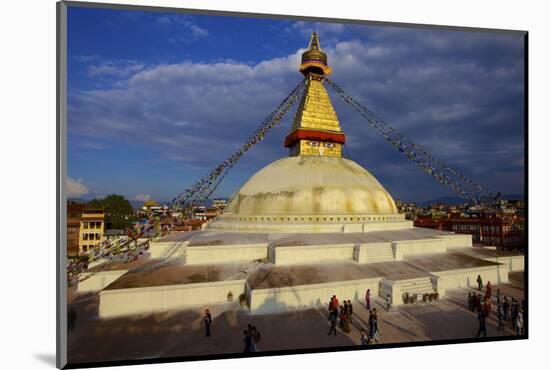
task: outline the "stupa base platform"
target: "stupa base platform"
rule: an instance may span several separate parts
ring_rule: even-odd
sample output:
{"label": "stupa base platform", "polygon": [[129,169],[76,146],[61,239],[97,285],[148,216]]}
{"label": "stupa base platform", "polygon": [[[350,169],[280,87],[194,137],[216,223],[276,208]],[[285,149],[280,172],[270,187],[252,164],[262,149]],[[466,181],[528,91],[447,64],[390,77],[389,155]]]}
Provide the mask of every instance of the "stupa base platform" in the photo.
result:
{"label": "stupa base platform", "polygon": [[261,260],[268,260],[277,265],[320,263],[334,261],[355,261],[365,263],[401,260],[406,256],[429,253],[441,253],[452,247],[471,247],[471,236],[450,233],[430,229],[413,228],[369,232],[343,233],[244,233],[218,232],[209,230],[187,236],[182,233],[174,234],[151,243],[151,258],[176,258],[184,256],[188,265],[205,264],[239,263]]}
{"label": "stupa base platform", "polygon": [[193,266],[184,265],[184,259],[171,259],[167,261],[151,260],[146,264],[125,274],[100,292],[99,317],[104,318],[131,315],[149,314],[153,312],[160,312],[199,305],[227,302],[229,293],[237,299],[245,290],[247,271],[255,266],[252,264],[240,264]]}
{"label": "stupa base platform", "polygon": [[[404,304],[404,294],[421,296],[425,294],[438,292],[439,297],[444,297],[447,289],[476,286],[476,279],[479,274],[485,282],[490,281],[494,284],[507,283],[512,260],[523,256],[508,254],[508,260],[491,261],[492,255],[479,247],[448,248],[445,252],[408,254],[401,259],[371,263],[363,263],[353,258],[339,261],[299,264],[276,264],[267,260],[263,261],[216,264],[186,264],[187,251],[214,235],[202,235],[202,239],[190,241],[182,258],[151,259],[146,263],[127,272],[100,292],[99,316],[103,318],[131,315],[147,315],[151,313],[226,302],[230,299],[237,301],[241,296],[243,306],[254,314],[258,314],[300,309],[326,304],[329,297],[336,294],[339,298],[363,301],[366,290],[370,289],[372,298],[379,296],[385,299],[389,293],[393,307]],[[295,236],[288,235],[277,239],[282,244],[287,245]],[[424,241],[427,236],[420,230],[417,241]],[[223,254],[232,254],[226,244]],[[330,244],[324,244],[328,251],[335,247]],[[312,248],[323,248],[323,245],[313,245]],[[421,249],[424,242],[415,245]],[[376,246],[385,244],[381,243],[371,243]],[[298,246],[298,255],[302,246]]]}

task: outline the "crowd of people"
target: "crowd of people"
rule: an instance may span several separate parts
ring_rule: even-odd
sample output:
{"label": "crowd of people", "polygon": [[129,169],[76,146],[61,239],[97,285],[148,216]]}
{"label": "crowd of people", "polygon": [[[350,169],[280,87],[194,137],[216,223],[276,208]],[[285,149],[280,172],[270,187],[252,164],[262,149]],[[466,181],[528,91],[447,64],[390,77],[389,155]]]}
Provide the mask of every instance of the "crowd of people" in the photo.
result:
{"label": "crowd of people", "polygon": [[[328,307],[329,315],[328,320],[330,324],[328,335],[337,335],[337,325],[339,324],[341,330],[345,333],[350,333],[353,320],[353,305],[351,300],[343,300],[342,305],[335,294],[330,298]],[[375,308],[371,308],[370,293],[370,289],[366,293],[366,307],[369,311],[368,329],[360,327],[361,343],[363,345],[380,342],[380,333],[378,321],[378,314]]]}
{"label": "crowd of people", "polygon": [[[507,296],[502,296],[498,288],[495,295],[496,303],[496,317],[498,322],[497,331],[504,330],[504,321],[510,321],[512,328],[519,335],[524,334],[524,328],[525,300],[522,300],[521,304],[513,297],[509,300]],[[487,336],[486,321],[491,315],[493,303],[493,296],[491,283],[488,281],[485,287],[485,294],[468,292],[468,307],[470,311],[477,313],[478,329],[476,337],[479,337],[480,335]],[[477,282],[479,291],[483,291],[483,281],[479,274],[476,281]]]}
{"label": "crowd of people", "polygon": [[[512,297],[503,296],[498,288],[493,296],[493,288],[489,281],[485,287],[485,294],[481,294],[484,288],[482,278],[478,274],[477,282],[480,293],[468,292],[468,310],[477,313],[477,320],[479,325],[476,337],[487,336],[486,322],[492,313],[493,297],[496,301],[496,317],[498,321],[497,331],[504,330],[504,322],[510,321],[512,327],[518,335],[524,334],[524,326],[523,319],[525,312],[525,300],[519,301]],[[335,294],[330,299],[328,305],[328,320],[330,324],[328,335],[337,336],[337,326],[345,333],[350,333],[352,328],[354,310],[351,300],[343,300],[341,303]],[[365,308],[369,311],[368,328],[360,327],[360,338],[361,346],[380,342],[381,334],[377,310],[372,305],[370,290],[365,292]],[[244,338],[244,353],[257,352],[261,337],[260,333],[254,325],[250,324],[243,332]],[[206,308],[203,320],[207,338],[211,336],[211,330],[212,316]],[[74,324],[70,322],[70,330]]]}
{"label": "crowd of people", "polygon": [[255,352],[259,351],[258,345],[261,339],[260,333],[254,325],[248,323],[248,327],[243,332],[245,345],[244,350],[245,353]]}
{"label": "crowd of people", "polygon": [[330,299],[328,308],[329,314],[328,319],[330,323],[330,327],[328,335],[336,335],[336,330],[337,320],[339,323],[341,330],[348,334],[351,330],[352,319],[353,313],[353,306],[350,300],[344,300],[342,305],[334,294]]}
{"label": "crowd of people", "polygon": [[[253,324],[248,324],[248,328],[243,331],[244,339],[244,352],[247,353],[255,352],[259,351],[258,347],[261,337],[259,330]],[[205,309],[204,313],[203,320],[205,331],[205,337],[211,337],[212,316],[209,309]]]}

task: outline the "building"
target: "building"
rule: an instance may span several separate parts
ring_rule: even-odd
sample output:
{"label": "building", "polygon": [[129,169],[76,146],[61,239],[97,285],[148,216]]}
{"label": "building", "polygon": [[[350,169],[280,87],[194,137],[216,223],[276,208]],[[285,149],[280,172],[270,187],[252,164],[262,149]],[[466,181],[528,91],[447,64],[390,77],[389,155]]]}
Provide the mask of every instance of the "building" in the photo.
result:
{"label": "building", "polygon": [[114,240],[122,237],[126,235],[125,230],[119,229],[109,229],[111,230],[106,230],[103,235],[106,240]]}
{"label": "building", "polygon": [[448,217],[433,218],[432,216],[419,216],[414,222],[414,226],[421,227],[431,228],[444,231],[450,231],[459,234],[467,234],[472,235],[473,242],[480,245],[495,246],[500,249],[524,249],[524,237],[523,218],[516,216],[508,217],[504,215],[498,215],[478,217],[461,217],[456,215],[452,215]]}
{"label": "building", "polygon": [[80,225],[80,236],[79,241],[80,249],[80,253],[85,252],[89,250],[104,240],[104,210],[99,207],[92,207],[87,205],[83,207]]}
{"label": "building", "polygon": [[84,205],[73,202],[68,202],[67,207],[67,256],[74,257],[78,255],[80,251],[80,221]]}
{"label": "building", "polygon": [[213,201],[212,208],[218,209],[221,215],[227,204],[227,199],[214,199]]}
{"label": "building", "polygon": [[68,256],[76,256],[88,251],[94,246],[104,241],[104,210],[99,207],[94,207],[70,201],[67,205],[67,252]]}
{"label": "building", "polygon": [[[321,49],[317,35],[313,32],[307,50],[303,53],[299,70],[306,77],[304,89],[290,132],[284,141],[289,156],[274,160],[249,178],[228,201],[223,213],[208,221],[200,231],[174,234],[155,250],[155,259],[147,267],[147,272],[130,270],[100,292],[99,318],[135,315],[225,302],[236,296],[251,313],[269,313],[325,306],[330,296],[362,300],[368,288],[373,297],[389,298],[393,307],[408,303],[408,297],[426,297],[444,297],[448,289],[472,286],[478,275],[494,284],[507,283],[509,271],[523,271],[523,254],[510,253],[495,260],[492,249],[473,247],[471,235],[419,227],[399,213],[392,196],[370,172],[354,161],[342,157],[342,147],[346,139],[325,87],[325,76],[331,72],[326,55]],[[205,208],[200,210],[200,217],[207,217]]]}

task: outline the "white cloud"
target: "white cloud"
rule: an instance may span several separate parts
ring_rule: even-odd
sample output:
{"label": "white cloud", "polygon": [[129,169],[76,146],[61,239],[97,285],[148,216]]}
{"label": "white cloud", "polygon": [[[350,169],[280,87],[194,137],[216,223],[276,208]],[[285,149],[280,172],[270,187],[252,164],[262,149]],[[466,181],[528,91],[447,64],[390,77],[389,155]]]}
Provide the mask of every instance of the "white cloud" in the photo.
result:
{"label": "white cloud", "polygon": [[192,42],[202,38],[208,37],[210,35],[207,29],[199,26],[188,16],[180,14],[174,14],[170,15],[166,14],[167,15],[158,16],[155,21],[156,25],[163,28],[168,26],[172,35],[168,40],[172,42]]}
{"label": "white cloud", "polygon": [[142,201],[143,202],[147,201],[151,199],[151,196],[148,194],[137,194],[134,198],[134,200],[138,201]]}
{"label": "white cloud", "polygon": [[136,73],[144,69],[146,65],[132,61],[120,61],[114,62],[110,61],[108,62],[104,62],[98,65],[91,65],[88,69],[88,75],[95,77],[115,77],[122,78],[127,77]]}
{"label": "white cloud", "polygon": [[71,178],[67,178],[67,185],[68,197],[75,198],[85,195],[89,194],[89,190],[87,186],[83,184],[81,179],[75,180]]}
{"label": "white cloud", "polygon": [[[467,169],[496,166],[506,162],[509,157],[496,151],[495,132],[509,131],[499,145],[510,146],[522,141],[522,108],[517,106],[524,91],[517,86],[522,67],[514,54],[519,45],[495,43],[486,35],[462,38],[450,33],[423,38],[409,29],[397,32],[389,27],[364,40],[355,38],[346,41],[324,42],[327,38],[325,33],[320,34],[320,41],[334,71],[332,79],[354,97],[407,136],[450,164],[458,164]],[[230,60],[210,63],[185,61],[180,63],[153,65],[119,74],[119,80],[110,88],[74,92],[69,103],[69,132],[90,141],[100,142],[103,137],[139,145],[146,145],[160,153],[163,159],[184,163],[186,169],[199,167],[206,171],[225,158],[243,142],[301,79],[298,69],[301,50],[285,56],[253,64]],[[373,170],[384,173],[383,165],[412,165],[396,152],[349,107],[329,90],[343,128],[347,134],[354,159],[364,163],[370,163]],[[255,149],[251,162],[260,158],[274,159],[273,153],[284,153],[281,144],[285,134],[277,130]],[[329,35],[336,37],[340,31],[335,27]],[[304,37],[304,48],[309,39]],[[479,51],[476,55],[470,49]]]}

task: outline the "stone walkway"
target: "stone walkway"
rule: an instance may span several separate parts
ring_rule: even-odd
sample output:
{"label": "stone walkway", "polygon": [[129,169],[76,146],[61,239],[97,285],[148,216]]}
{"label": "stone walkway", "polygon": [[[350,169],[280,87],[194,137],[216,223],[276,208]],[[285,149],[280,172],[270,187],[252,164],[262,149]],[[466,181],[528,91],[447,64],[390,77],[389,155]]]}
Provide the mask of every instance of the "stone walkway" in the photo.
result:
{"label": "stone walkway", "polygon": [[[353,330],[347,335],[339,330],[336,336],[327,336],[329,327],[327,309],[321,307],[287,313],[266,315],[251,315],[234,303],[208,307],[213,314],[212,337],[205,337],[202,325],[202,313],[203,307],[181,311],[155,314],[144,317],[132,317],[104,320],[97,318],[99,297],[95,294],[80,297],[73,302],[78,314],[75,330],[69,334],[69,363],[137,358],[162,357],[239,353],[244,350],[243,331],[250,322],[261,332],[260,351],[315,348],[358,345],[360,341],[359,328],[367,326],[368,313],[361,302],[354,302]],[[386,312],[378,299],[373,303],[379,313],[381,343],[397,343],[432,340],[473,338],[477,331],[477,322],[475,314],[466,308],[467,289],[448,290],[446,299],[431,303],[403,306]],[[510,284],[495,286],[493,292],[499,287],[503,294],[522,300],[521,276],[517,276]],[[487,323],[487,333],[489,337],[514,334],[510,322],[505,323],[504,331],[497,331],[496,315],[492,314]]]}

